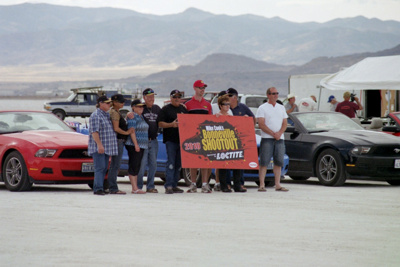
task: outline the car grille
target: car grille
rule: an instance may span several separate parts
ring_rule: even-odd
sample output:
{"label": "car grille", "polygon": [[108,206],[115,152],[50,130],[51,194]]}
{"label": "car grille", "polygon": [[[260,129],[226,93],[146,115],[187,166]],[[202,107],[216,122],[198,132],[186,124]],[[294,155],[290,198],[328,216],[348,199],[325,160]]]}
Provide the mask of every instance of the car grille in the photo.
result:
{"label": "car grille", "polygon": [[60,155],[59,158],[67,158],[72,159],[81,158],[85,159],[87,158],[91,158],[87,153],[87,149],[65,149],[67,150],[63,150]]}
{"label": "car grille", "polygon": [[68,177],[93,177],[94,175],[94,173],[92,172],[86,173],[80,172],[82,171],[66,170],[62,170],[62,172],[63,176]]}
{"label": "car grille", "polygon": [[[382,146],[376,147],[372,153],[373,155],[386,156],[399,156],[400,158],[400,145],[391,145],[389,146]],[[396,152],[397,150],[397,154]]]}

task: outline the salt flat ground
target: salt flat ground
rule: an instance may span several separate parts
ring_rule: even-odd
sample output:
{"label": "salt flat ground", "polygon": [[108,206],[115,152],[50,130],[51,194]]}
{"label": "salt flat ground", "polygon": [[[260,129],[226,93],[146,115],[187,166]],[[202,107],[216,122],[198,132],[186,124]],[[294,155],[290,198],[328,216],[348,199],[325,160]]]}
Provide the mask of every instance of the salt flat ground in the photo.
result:
{"label": "salt flat ground", "polygon": [[[313,178],[305,182],[295,182],[287,178],[284,184],[291,192],[276,192],[270,187],[266,193],[257,192],[255,183],[247,183],[248,193],[177,194],[165,195],[161,182],[156,183],[160,194],[95,196],[86,185],[51,186],[34,186],[32,191],[19,193],[9,192],[1,183],[0,188],[1,215],[0,220],[0,266],[400,266],[400,187],[394,187],[382,182],[347,182],[344,186],[335,188],[318,185],[317,180]],[[127,177],[119,179],[119,188],[130,192],[130,185]]]}

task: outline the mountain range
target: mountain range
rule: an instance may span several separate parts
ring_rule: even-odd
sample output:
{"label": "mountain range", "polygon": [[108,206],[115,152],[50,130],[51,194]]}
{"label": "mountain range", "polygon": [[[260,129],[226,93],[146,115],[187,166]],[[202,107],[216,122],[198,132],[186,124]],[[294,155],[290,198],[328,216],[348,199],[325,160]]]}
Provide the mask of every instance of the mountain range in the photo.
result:
{"label": "mountain range", "polygon": [[211,54],[225,53],[241,55],[260,60],[278,64],[303,64],[319,56],[333,57],[365,52],[373,52],[393,47],[400,43],[400,21],[384,21],[362,17],[332,20],[325,23],[295,23],[277,17],[269,18],[252,15],[231,16],[225,15],[217,15],[192,8],[178,14],[160,16],[140,13],[130,10],[111,8],[86,8],[27,3],[13,6],[0,6],[0,48],[2,52],[0,59],[0,66],[11,66],[49,64],[56,66],[98,66],[166,65],[175,66],[196,64]]}

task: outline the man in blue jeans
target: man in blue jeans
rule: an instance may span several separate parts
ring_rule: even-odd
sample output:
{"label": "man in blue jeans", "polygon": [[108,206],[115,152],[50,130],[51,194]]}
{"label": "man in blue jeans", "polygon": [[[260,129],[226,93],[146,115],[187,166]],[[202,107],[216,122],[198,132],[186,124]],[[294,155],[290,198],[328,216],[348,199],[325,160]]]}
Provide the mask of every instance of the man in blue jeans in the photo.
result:
{"label": "man in blue jeans", "polygon": [[149,140],[148,149],[144,150],[143,159],[142,157],[141,166],[138,175],[137,180],[138,188],[141,189],[143,188],[143,177],[147,168],[147,179],[146,186],[147,188],[146,193],[159,193],[155,187],[154,183],[154,179],[157,167],[158,140],[157,139],[159,127],[157,121],[158,115],[161,109],[158,105],[154,104],[155,98],[155,94],[154,90],[150,88],[146,88],[142,93],[145,105],[142,115],[149,126],[148,133]]}
{"label": "man in blue jeans", "polygon": [[177,184],[180,178],[181,162],[180,143],[178,126],[179,128],[179,123],[177,119],[177,114],[182,113],[188,113],[187,109],[182,105],[180,104],[180,100],[183,94],[178,90],[172,90],[170,94],[171,103],[163,107],[160,112],[158,116],[158,126],[163,129],[163,142],[166,146],[167,158],[166,174],[165,191],[166,194],[183,193],[183,190],[177,187]]}
{"label": "man in blue jeans", "polygon": [[89,119],[89,133],[88,154],[93,157],[94,167],[95,171],[94,176],[94,182],[93,189],[95,195],[105,195],[103,184],[107,172],[110,156],[114,156],[118,154],[118,149],[117,140],[110,117],[109,111],[111,106],[111,99],[109,99],[105,96],[100,96],[97,101],[96,110],[91,115]]}

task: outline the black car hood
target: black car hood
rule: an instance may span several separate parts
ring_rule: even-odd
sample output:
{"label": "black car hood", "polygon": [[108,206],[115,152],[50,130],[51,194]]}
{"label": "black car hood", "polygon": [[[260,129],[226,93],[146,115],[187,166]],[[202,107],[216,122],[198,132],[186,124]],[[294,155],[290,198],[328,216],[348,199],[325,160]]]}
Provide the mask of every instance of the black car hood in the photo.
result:
{"label": "black car hood", "polygon": [[325,132],[311,133],[311,135],[325,136],[331,138],[335,138],[343,140],[351,143],[355,145],[371,145],[369,146],[375,145],[400,144],[400,138],[385,133],[373,131],[363,130],[347,130],[345,131],[331,131]]}

